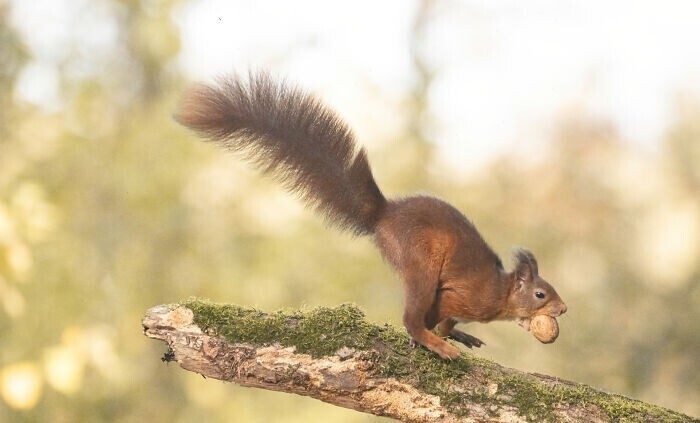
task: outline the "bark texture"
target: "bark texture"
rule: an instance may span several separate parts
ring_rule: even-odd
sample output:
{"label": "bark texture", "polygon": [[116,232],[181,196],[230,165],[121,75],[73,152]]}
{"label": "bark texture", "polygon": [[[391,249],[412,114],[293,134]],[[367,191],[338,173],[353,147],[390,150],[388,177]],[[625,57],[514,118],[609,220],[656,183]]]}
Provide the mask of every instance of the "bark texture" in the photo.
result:
{"label": "bark texture", "polygon": [[230,305],[220,305],[194,300],[180,304],[155,306],[147,311],[143,321],[144,335],[166,342],[169,348],[164,359],[177,362],[185,369],[213,378],[248,386],[309,396],[335,405],[409,422],[510,422],[543,421],[591,422],[632,421],[686,422],[699,420],[669,410],[545,375],[529,374],[500,366],[490,361],[467,355],[451,362],[445,362],[420,349],[409,349],[406,335],[390,327],[369,324],[356,307],[350,305],[300,312],[270,314]]}

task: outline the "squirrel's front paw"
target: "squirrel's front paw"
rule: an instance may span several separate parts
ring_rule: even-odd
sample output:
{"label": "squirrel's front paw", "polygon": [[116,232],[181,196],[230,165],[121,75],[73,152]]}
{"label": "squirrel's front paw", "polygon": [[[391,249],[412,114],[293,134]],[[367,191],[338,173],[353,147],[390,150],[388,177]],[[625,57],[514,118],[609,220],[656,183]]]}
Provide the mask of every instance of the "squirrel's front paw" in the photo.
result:
{"label": "squirrel's front paw", "polygon": [[475,337],[458,330],[454,329],[450,333],[449,337],[463,344],[469,348],[473,348],[474,347],[478,348],[486,344],[479,339]]}

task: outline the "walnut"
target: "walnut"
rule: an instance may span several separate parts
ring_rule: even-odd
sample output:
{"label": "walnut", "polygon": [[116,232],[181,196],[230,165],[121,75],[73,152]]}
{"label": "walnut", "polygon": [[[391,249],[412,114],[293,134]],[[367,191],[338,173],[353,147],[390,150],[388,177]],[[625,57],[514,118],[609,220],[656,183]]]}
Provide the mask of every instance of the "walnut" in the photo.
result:
{"label": "walnut", "polygon": [[559,332],[558,324],[556,319],[552,317],[544,315],[538,315],[533,318],[530,324],[530,329],[535,337],[537,339],[541,342],[546,344],[554,342],[558,336]]}

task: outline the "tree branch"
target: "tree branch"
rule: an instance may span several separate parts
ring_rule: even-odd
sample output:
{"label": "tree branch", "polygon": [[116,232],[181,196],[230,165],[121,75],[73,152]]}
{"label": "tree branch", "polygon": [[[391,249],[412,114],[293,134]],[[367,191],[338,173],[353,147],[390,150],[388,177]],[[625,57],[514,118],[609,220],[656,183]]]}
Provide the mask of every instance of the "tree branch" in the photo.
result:
{"label": "tree branch", "polygon": [[306,311],[266,313],[231,305],[219,305],[197,300],[190,300],[181,304],[156,306],[148,310],[143,321],[145,336],[167,342],[169,349],[163,360],[177,361],[183,368],[213,378],[248,386],[309,396],[335,405],[410,422],[492,421],[496,422],[545,421],[645,421],[686,422],[699,420],[666,409],[549,376],[520,372],[471,355],[465,355],[451,362],[443,361],[421,348],[410,349],[406,334],[389,326],[379,326],[368,323],[359,309],[351,304],[333,308],[319,308]]}

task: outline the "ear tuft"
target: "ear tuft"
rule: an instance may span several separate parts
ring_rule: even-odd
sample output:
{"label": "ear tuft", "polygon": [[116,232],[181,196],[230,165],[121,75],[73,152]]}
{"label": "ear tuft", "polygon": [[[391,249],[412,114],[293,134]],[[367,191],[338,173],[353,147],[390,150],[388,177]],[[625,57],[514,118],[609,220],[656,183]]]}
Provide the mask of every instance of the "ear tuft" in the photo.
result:
{"label": "ear tuft", "polygon": [[519,280],[526,281],[531,281],[534,277],[538,275],[538,264],[533,254],[528,250],[523,248],[519,248],[514,252],[515,263],[515,272]]}

